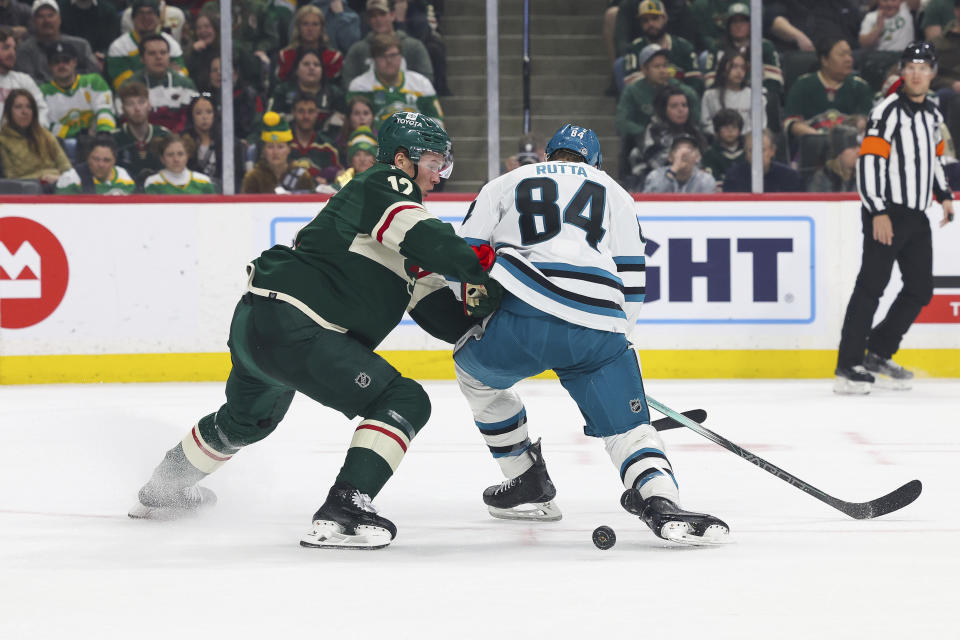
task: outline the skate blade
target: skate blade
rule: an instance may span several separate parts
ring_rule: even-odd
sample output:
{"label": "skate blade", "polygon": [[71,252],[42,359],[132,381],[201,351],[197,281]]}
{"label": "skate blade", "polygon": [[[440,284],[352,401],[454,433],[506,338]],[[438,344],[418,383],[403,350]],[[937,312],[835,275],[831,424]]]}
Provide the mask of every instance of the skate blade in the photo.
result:
{"label": "skate blade", "polygon": [[899,391],[903,391],[912,389],[912,379],[907,379],[905,380],[892,378],[874,373],[875,379],[875,386],[882,389]]}
{"label": "skate blade", "polygon": [[159,521],[170,521],[189,518],[195,518],[198,514],[199,509],[179,509],[156,507],[149,507],[137,502],[128,512],[128,517],[132,519],[137,519]]}
{"label": "skate blade", "polygon": [[834,393],[842,395],[865,395],[870,393],[872,384],[868,382],[862,382],[852,381],[841,376],[836,376],[833,389]]}
{"label": "skate blade", "polygon": [[369,550],[384,548],[389,545],[392,540],[390,532],[383,528],[363,525],[356,526],[356,535],[345,534],[343,527],[335,522],[325,521],[314,521],[314,531],[301,537],[300,546],[308,548],[328,549]]}
{"label": "skate blade", "polygon": [[562,519],[562,514],[557,505],[552,501],[548,501],[543,503],[532,503],[524,504],[508,509],[502,509],[488,505],[488,510],[491,516],[499,519],[529,521],[558,521]]}
{"label": "skate blade", "polygon": [[669,541],[692,546],[715,546],[729,543],[729,530],[725,527],[716,524],[708,526],[702,536],[693,535],[690,524],[682,521],[672,521],[664,524],[661,528],[660,537]]}

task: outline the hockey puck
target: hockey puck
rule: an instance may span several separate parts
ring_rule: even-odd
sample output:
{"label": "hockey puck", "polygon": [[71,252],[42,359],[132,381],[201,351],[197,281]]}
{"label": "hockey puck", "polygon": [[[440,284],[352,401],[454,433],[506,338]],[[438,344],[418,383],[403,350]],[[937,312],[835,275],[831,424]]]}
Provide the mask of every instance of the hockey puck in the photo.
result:
{"label": "hockey puck", "polygon": [[598,549],[605,550],[612,548],[616,542],[616,535],[613,529],[608,526],[603,525],[598,527],[593,531],[592,538],[593,542]]}

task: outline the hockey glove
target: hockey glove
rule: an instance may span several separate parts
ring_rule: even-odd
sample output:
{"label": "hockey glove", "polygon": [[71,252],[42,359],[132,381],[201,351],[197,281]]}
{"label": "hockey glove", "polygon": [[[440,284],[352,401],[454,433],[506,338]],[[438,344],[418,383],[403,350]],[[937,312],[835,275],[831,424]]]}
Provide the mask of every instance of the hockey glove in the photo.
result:
{"label": "hockey glove", "polygon": [[482,245],[470,246],[476,254],[479,261],[482,267],[485,271],[489,271],[493,265],[496,259],[496,253],[490,245]]}
{"label": "hockey glove", "polygon": [[461,283],[461,295],[463,302],[465,315],[472,317],[481,318],[488,316],[497,309],[504,294],[503,288],[496,280],[490,279],[484,284],[480,285],[465,283]]}

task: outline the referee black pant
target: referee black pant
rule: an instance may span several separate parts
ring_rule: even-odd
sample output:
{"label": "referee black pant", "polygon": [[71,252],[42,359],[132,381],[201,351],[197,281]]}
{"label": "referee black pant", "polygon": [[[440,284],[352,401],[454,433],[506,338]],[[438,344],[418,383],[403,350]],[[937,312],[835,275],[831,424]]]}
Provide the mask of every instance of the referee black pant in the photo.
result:
{"label": "referee black pant", "polygon": [[[845,368],[863,363],[865,348],[886,360],[896,353],[903,337],[923,307],[930,302],[933,290],[931,229],[929,219],[923,212],[890,205],[886,211],[892,221],[893,233],[892,245],[885,245],[873,239],[873,221],[869,212],[862,207],[862,220],[864,237],[862,263],[844,319],[838,356],[838,367]],[[880,299],[889,281],[894,261],[898,264],[903,279],[903,287],[883,320],[871,330],[871,325]]]}

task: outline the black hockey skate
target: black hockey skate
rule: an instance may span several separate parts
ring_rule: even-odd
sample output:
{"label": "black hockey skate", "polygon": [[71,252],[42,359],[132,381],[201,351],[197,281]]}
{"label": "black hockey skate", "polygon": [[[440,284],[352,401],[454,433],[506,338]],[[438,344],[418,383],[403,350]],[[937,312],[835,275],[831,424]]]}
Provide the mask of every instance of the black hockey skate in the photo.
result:
{"label": "black hockey skate", "polygon": [[847,395],[852,394],[869,394],[875,379],[873,375],[865,369],[863,365],[857,365],[850,367],[838,367],[835,371],[834,393]]}
{"label": "black hockey skate", "polygon": [[864,360],[864,369],[875,376],[877,385],[880,387],[898,390],[909,390],[912,386],[912,381],[915,373],[906,369],[890,359],[886,359],[872,352],[868,351]]}
{"label": "black hockey skate", "polygon": [[492,516],[500,519],[555,521],[562,519],[562,514],[553,501],[556,495],[556,489],[549,476],[541,452],[540,439],[526,450],[533,459],[533,466],[516,478],[505,480],[501,484],[488,487],[483,493],[483,500]]}
{"label": "black hockey skate", "polygon": [[378,515],[368,495],[360,493],[357,489],[346,483],[338,482],[332,486],[325,502],[313,516],[313,531],[303,536],[300,541],[301,546],[312,548],[358,549],[378,549],[388,546],[397,533],[395,525],[384,517]]}
{"label": "black hockey skate", "polygon": [[138,502],[128,511],[128,516],[135,519],[172,520],[195,515],[201,511],[211,508],[216,504],[217,500],[215,493],[210,489],[196,485],[180,488],[165,487],[149,481],[138,493]]}
{"label": "black hockey skate", "polygon": [[644,500],[636,489],[628,489],[622,494],[621,505],[630,513],[639,517],[659,537],[669,541],[694,545],[710,545],[725,543],[729,533],[728,525],[716,517],[707,514],[685,511],[672,501],[664,497],[654,496]]}

